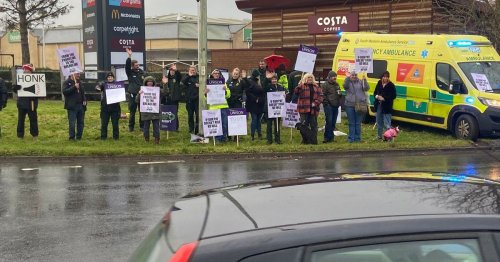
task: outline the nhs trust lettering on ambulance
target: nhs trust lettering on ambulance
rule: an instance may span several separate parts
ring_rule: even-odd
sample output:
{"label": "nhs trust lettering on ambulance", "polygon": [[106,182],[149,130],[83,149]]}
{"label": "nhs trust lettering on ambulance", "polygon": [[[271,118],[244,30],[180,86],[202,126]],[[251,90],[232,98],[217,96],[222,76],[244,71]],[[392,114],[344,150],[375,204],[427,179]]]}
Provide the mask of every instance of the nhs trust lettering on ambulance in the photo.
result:
{"label": "nhs trust lettering on ambulance", "polygon": [[385,55],[400,56],[413,57],[417,56],[417,52],[416,50],[408,49],[373,49],[373,53],[376,55]]}

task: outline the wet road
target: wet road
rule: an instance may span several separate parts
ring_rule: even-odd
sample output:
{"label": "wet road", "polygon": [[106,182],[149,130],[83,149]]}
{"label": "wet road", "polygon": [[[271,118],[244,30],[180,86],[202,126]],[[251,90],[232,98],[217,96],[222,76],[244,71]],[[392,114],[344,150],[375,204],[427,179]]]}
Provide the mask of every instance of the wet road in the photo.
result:
{"label": "wet road", "polygon": [[450,153],[445,155],[441,152],[411,156],[405,155],[401,156],[391,155],[363,157],[359,155],[339,157],[329,155],[324,158],[238,161],[205,161],[183,160],[158,163],[140,163],[127,159],[101,161],[76,159],[56,162],[25,160],[0,160],[0,261],[124,261],[153,226],[163,215],[174,200],[190,192],[215,187],[252,181],[317,174],[344,172],[416,170],[449,172],[482,176],[493,179],[500,179],[500,152],[488,151],[475,151],[466,153]]}

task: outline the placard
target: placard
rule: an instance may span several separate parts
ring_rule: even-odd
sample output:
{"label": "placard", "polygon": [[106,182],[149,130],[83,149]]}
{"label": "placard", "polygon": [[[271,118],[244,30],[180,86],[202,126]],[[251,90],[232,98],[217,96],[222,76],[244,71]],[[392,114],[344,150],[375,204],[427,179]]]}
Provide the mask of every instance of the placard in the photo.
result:
{"label": "placard", "polygon": [[45,74],[26,74],[17,74],[16,77],[17,84],[21,86],[21,89],[17,91],[18,97],[46,97],[46,83]]}
{"label": "placard", "polygon": [[177,106],[173,105],[161,105],[160,108],[160,129],[166,131],[176,131],[177,129],[177,125],[178,121],[176,121],[178,114]]}
{"label": "placard", "polygon": [[228,135],[231,136],[237,136],[246,135],[248,134],[247,125],[247,113],[245,109],[243,108],[235,108],[233,109],[228,109]]}
{"label": "placard", "polygon": [[207,94],[207,104],[211,105],[220,104],[225,104],[226,102],[225,94],[226,94],[224,89],[225,85],[224,81],[221,79],[213,80],[215,79],[211,79],[207,80],[207,88],[209,91]]}
{"label": "placard", "polygon": [[285,127],[288,127],[295,128],[296,124],[300,122],[300,115],[298,111],[297,110],[297,104],[293,103],[285,103],[285,116],[283,120],[283,124],[281,124]]}
{"label": "placard", "polygon": [[268,91],[267,96],[268,118],[277,118],[284,117],[285,113],[285,92],[269,92]]}
{"label": "placard", "polygon": [[471,73],[471,75],[475,83],[478,90],[481,91],[492,91],[492,88],[487,77],[483,74]]}
{"label": "placard", "polygon": [[222,110],[219,109],[215,110],[203,110],[202,113],[202,119],[204,135],[206,137],[210,137],[219,136],[223,135],[222,120],[221,115],[221,111]]}
{"label": "placard", "polygon": [[307,73],[313,73],[317,55],[319,51],[316,47],[308,46],[304,45],[300,45],[300,46],[295,66],[295,70],[301,71]]}
{"label": "placard", "polygon": [[106,100],[106,102],[109,106],[109,104],[113,104],[121,102],[126,101],[125,87],[124,83],[120,82],[115,82],[111,83],[105,83],[104,89],[105,87]]}
{"label": "placard", "polygon": [[64,76],[67,77],[71,75],[71,74],[78,73],[82,72],[81,68],[81,64],[79,59],[78,54],[76,47],[72,46],[64,48],[60,49],[57,49],[57,52],[60,65],[60,68]]}
{"label": "placard", "polygon": [[141,86],[141,90],[144,92],[140,94],[140,112],[147,113],[159,113],[160,97],[160,88],[155,86]]}
{"label": "placard", "polygon": [[355,68],[356,72],[360,72],[373,73],[373,49],[371,48],[354,48],[355,56]]}

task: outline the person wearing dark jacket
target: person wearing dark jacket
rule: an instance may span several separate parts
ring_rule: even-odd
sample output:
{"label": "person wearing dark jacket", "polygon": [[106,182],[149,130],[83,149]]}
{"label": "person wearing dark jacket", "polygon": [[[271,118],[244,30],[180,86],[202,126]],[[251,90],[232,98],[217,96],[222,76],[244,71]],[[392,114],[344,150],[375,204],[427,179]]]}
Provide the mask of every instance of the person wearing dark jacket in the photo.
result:
{"label": "person wearing dark jacket", "polygon": [[[130,115],[129,118],[129,130],[130,132],[134,131],[135,123],[135,115],[137,111],[138,105],[136,98],[144,80],[144,72],[141,68],[137,60],[131,60],[132,54],[132,49],[126,49],[128,56],[127,61],[126,59],[125,69],[128,80],[127,94],[129,95],[128,106]],[[144,127],[139,114],[139,125],[141,129]]]}
{"label": "person wearing dark jacket", "polygon": [[[81,86],[80,75],[79,73],[75,73],[69,77],[64,83],[63,95],[65,96],[65,105],[64,107],[67,111],[68,120],[69,124],[69,140],[79,140],[82,138],[84,127],[84,121],[87,102],[84,88]],[[76,134],[75,131],[75,125],[76,127]]]}
{"label": "person wearing dark jacket", "polygon": [[197,73],[196,66],[190,66],[187,74],[182,81],[182,83],[185,89],[186,97],[186,108],[188,115],[188,121],[189,133],[196,134],[198,133],[199,117],[199,76]]}
{"label": "person wearing dark jacket", "polygon": [[[267,138],[267,143],[272,145],[273,141],[273,123],[274,125],[274,136],[276,144],[281,144],[280,135],[280,130],[279,126],[281,122],[279,118],[271,118],[267,117],[267,128],[266,132]],[[271,77],[270,81],[266,79],[264,86],[264,90],[266,93],[273,92],[286,92],[286,89],[282,85],[278,83],[278,75],[271,73]],[[268,112],[267,102],[265,106],[263,111]],[[265,100],[267,101],[267,96]]]}
{"label": "person wearing dark jacket", "polygon": [[287,102],[290,102],[295,89],[299,84],[303,75],[304,74],[300,71],[295,70],[290,73],[288,77],[288,88],[289,94],[287,97]]}
{"label": "person wearing dark jacket", "polygon": [[[181,95],[182,91],[180,86],[182,78],[181,74],[177,69],[176,65],[172,64],[169,68],[168,72],[165,75],[167,80],[167,84],[169,92],[168,95],[165,96],[166,100],[163,104],[170,105],[174,105],[178,112],[179,104],[179,103],[181,99]],[[177,117],[175,120],[177,123],[177,131],[179,127],[179,122]]]}
{"label": "person wearing dark jacket", "polygon": [[[17,138],[24,138],[25,127],[25,123],[26,115],[28,115],[30,123],[30,134],[32,135],[33,139],[37,139],[38,135],[39,135],[37,113],[38,101],[38,97],[18,97],[17,100],[18,115],[17,134]],[[29,74],[33,73],[34,69],[33,65],[29,64],[26,64],[22,66],[24,74]],[[17,93],[21,89],[21,85],[13,85],[13,92]]]}
{"label": "person wearing dark jacket", "polygon": [[118,140],[119,138],[119,122],[121,111],[120,102],[116,103],[108,104],[106,94],[107,83],[111,84],[116,83],[114,74],[111,72],[109,72],[106,77],[106,83],[102,82],[96,86],[96,91],[101,92],[101,110],[100,114],[101,122],[101,139],[103,140],[107,139],[108,127],[109,122],[111,118],[113,134],[113,139]]}
{"label": "person wearing dark jacket", "polygon": [[333,71],[328,72],[327,80],[321,86],[324,95],[323,104],[324,111],[326,124],[325,125],[324,139],[323,143],[328,143],[334,141],[334,132],[340,104],[341,94],[340,85],[336,82],[337,74]]}
{"label": "person wearing dark jacket", "polygon": [[253,142],[256,131],[258,134],[258,138],[260,139],[262,138],[261,125],[261,120],[265,103],[265,93],[262,87],[261,88],[259,77],[260,75],[258,71],[254,70],[250,78],[246,78],[243,74],[243,78],[246,83],[247,88],[246,91],[246,109],[251,115],[251,136]]}
{"label": "person wearing dark jacket", "polygon": [[[0,111],[7,106],[8,95],[8,91],[4,81],[0,76]],[[1,125],[0,127],[0,138],[1,136]]]}
{"label": "person wearing dark jacket", "polygon": [[375,99],[374,102],[374,107],[376,112],[377,134],[379,139],[382,139],[383,132],[391,127],[391,121],[393,106],[393,102],[396,97],[396,89],[394,84],[389,79],[390,75],[388,71],[385,71],[382,75],[376,86],[375,90],[373,94]]}
{"label": "person wearing dark jacket", "polygon": [[228,104],[229,108],[242,108],[243,104],[243,100],[244,102],[246,98],[245,90],[244,89],[244,85],[240,76],[240,69],[238,68],[234,68],[231,75],[227,81],[226,84],[229,89],[230,89],[231,93],[231,94],[228,100]]}

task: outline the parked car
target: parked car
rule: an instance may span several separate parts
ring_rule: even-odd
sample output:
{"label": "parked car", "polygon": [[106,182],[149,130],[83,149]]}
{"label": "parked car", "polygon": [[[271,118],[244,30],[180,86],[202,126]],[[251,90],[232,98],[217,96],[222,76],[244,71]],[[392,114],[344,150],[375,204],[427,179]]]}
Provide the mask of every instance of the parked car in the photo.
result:
{"label": "parked car", "polygon": [[129,261],[212,262],[238,261],[242,262],[271,261],[345,262],[358,261],[393,262],[447,262],[456,261],[481,262],[500,261],[500,182],[474,177],[437,173],[381,173],[326,175],[277,180],[213,189],[189,195],[177,201],[132,256]]}

